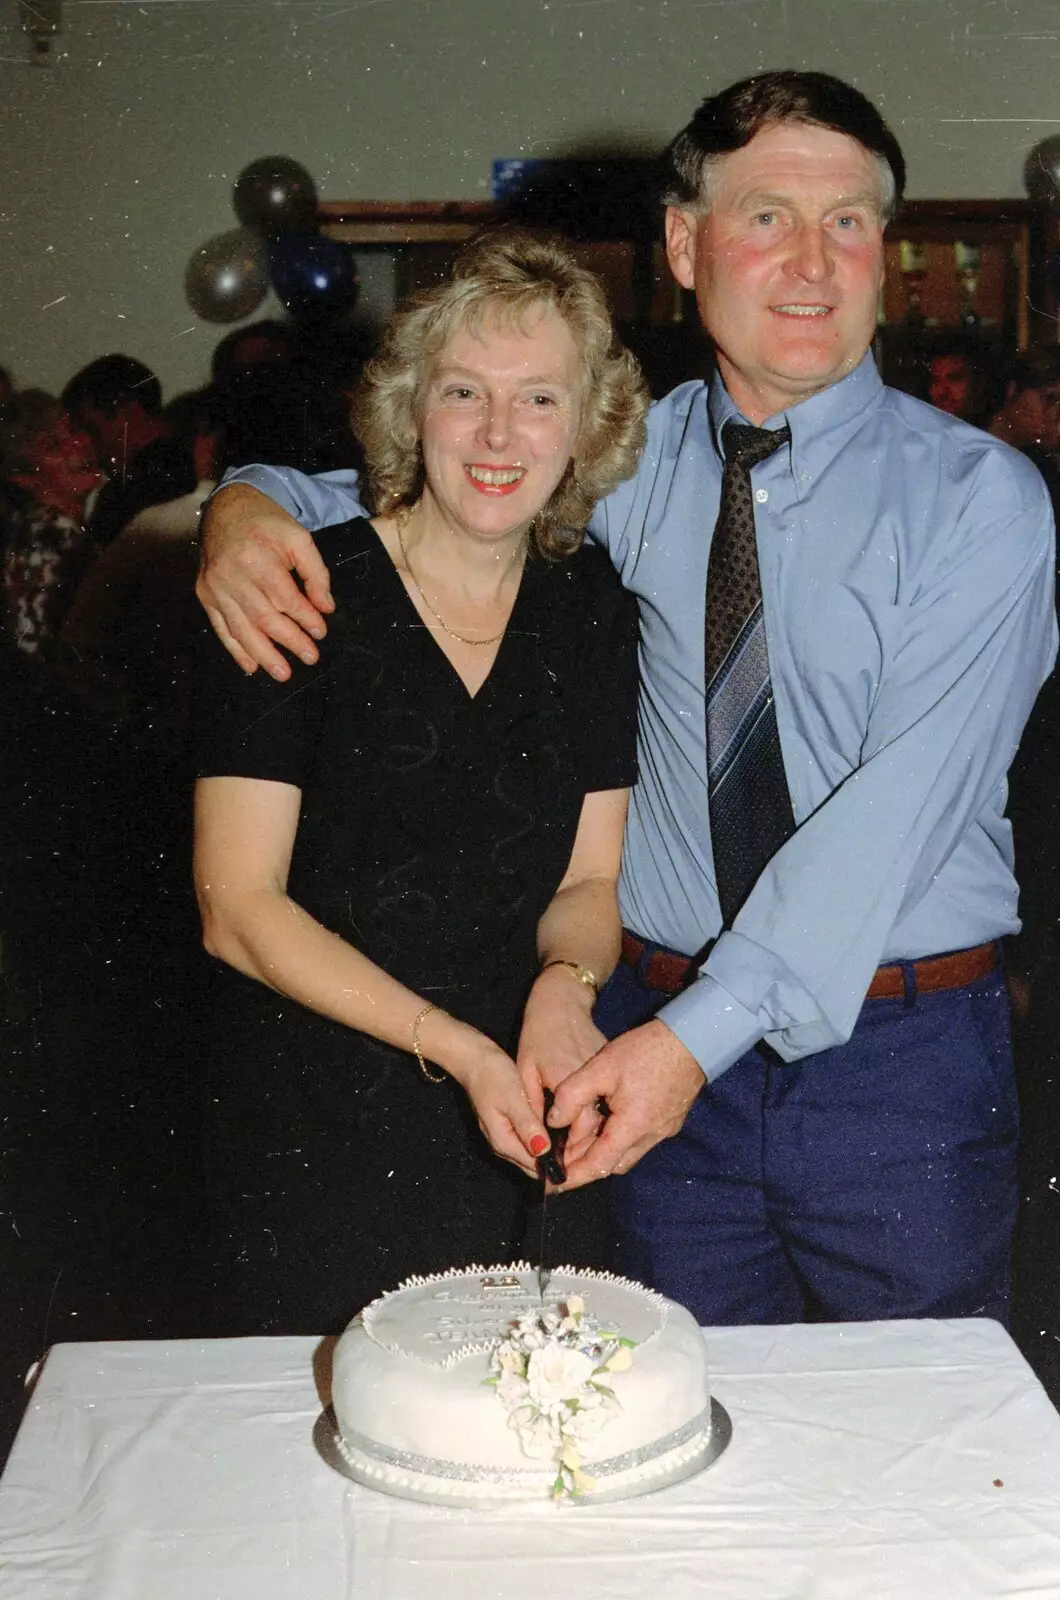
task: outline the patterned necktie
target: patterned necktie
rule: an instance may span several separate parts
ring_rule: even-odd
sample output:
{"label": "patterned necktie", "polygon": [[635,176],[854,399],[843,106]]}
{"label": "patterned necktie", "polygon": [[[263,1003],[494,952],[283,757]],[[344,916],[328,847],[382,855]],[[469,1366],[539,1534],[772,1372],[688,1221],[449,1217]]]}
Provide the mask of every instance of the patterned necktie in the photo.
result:
{"label": "patterned necktie", "polygon": [[790,429],[765,430],[729,421],[721,432],[725,459],[720,509],[709,556],[706,608],[706,714],[709,809],[716,880],[724,927],[730,925],[766,864],[794,831],[795,826],[782,758],[770,677],[749,470],[790,440]]}

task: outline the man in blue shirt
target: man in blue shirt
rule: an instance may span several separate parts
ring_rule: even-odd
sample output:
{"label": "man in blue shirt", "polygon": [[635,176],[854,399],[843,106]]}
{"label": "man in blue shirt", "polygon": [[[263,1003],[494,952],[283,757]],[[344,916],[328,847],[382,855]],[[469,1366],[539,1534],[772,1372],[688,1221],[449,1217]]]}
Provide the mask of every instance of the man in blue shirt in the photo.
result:
{"label": "man in blue shirt", "polygon": [[[622,1268],[688,1304],[704,1323],[1007,1314],[1009,1246],[1014,1215],[1017,1114],[998,940],[1018,927],[1004,776],[1055,649],[1052,516],[1041,480],[1024,460],[985,435],[881,384],[870,355],[883,269],[883,228],[905,180],[901,150],[877,112],[855,89],[820,74],[767,73],[712,96],[671,145],[666,244],[674,276],[695,298],[718,359],[713,384],[687,383],[654,407],[639,473],[598,509],[591,528],[640,602],[642,621],[640,775],[630,806],[621,889],[624,956],[595,1013],[612,1042],[557,1083],[552,1125],[571,1125],[569,1184],[613,1174]],[[724,464],[723,426],[730,421],[791,432],[752,472],[755,534],[777,728],[795,827],[724,926],[712,852],[704,711],[704,595]],[[305,536],[245,487],[221,498],[211,534],[217,548],[199,588],[216,627],[244,666],[288,672],[265,634],[312,660],[328,579]],[[256,470],[242,476],[313,527],[346,519],[358,508],[349,481]],[[602,1097],[612,1113],[601,1126],[593,1108]]]}

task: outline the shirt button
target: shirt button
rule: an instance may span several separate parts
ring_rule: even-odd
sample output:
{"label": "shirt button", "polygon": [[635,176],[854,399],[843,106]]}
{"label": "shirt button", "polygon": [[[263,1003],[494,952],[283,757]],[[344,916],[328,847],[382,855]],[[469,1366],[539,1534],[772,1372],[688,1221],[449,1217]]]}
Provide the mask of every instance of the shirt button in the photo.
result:
{"label": "shirt button", "polygon": [[769,493],[765,488],[759,488],[755,490],[754,497],[757,503],[762,504],[768,503]]}

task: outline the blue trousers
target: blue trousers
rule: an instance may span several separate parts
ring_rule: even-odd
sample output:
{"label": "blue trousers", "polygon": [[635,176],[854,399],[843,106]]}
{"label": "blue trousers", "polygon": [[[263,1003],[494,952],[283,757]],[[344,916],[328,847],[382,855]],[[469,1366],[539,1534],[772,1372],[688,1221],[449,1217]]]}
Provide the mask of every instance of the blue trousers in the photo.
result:
{"label": "blue trousers", "polygon": [[[1018,1114],[1004,979],[1000,970],[965,988],[919,995],[912,990],[909,967],[906,998],[867,1000],[848,1043],[788,1065],[767,1050],[751,1050],[698,1096],[680,1134],[654,1147],[627,1175],[609,1180],[621,1271],[684,1304],[706,1325],[978,1316],[1008,1322],[1011,1237],[1016,1213]],[[599,997],[595,1020],[609,1038],[650,1018],[667,997],[621,963]]]}

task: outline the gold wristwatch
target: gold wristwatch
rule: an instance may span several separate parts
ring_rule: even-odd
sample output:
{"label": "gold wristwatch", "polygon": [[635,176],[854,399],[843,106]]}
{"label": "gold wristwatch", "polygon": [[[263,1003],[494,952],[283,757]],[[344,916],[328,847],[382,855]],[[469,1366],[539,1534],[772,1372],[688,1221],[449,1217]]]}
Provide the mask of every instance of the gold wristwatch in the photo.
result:
{"label": "gold wristwatch", "polygon": [[598,998],[599,986],[596,977],[589,968],[572,960],[559,958],[546,962],[540,970],[544,971],[555,966],[562,966],[568,969],[576,979],[592,991],[594,1000]]}

